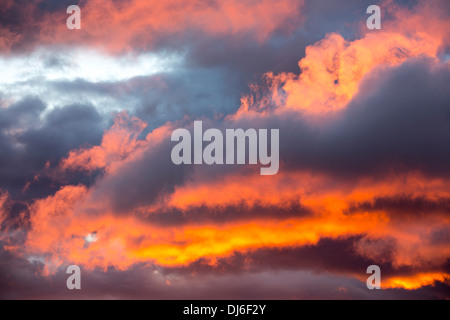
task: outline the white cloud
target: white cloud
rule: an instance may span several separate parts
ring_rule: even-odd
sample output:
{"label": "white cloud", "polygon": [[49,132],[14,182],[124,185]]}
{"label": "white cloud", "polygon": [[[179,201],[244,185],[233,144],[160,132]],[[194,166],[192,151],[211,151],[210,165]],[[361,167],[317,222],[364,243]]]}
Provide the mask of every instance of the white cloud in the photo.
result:
{"label": "white cloud", "polygon": [[[75,102],[89,102],[93,104],[104,102],[108,108],[114,108],[115,101],[113,96],[109,95],[107,101],[99,101],[98,97],[89,97],[84,95],[75,99],[73,95],[60,92],[49,84],[57,82],[68,82],[82,80],[93,83],[119,82],[140,76],[149,76],[161,73],[170,73],[181,65],[183,61],[183,56],[178,54],[146,53],[135,55],[130,54],[119,56],[112,56],[95,50],[78,48],[71,50],[65,49],[52,51],[48,48],[40,48],[27,55],[11,56],[0,56],[0,68],[1,72],[0,83],[0,92],[2,96],[4,107],[20,100],[29,95],[36,95],[48,104],[50,108],[59,105],[69,104]],[[118,109],[124,107],[117,104]]]}

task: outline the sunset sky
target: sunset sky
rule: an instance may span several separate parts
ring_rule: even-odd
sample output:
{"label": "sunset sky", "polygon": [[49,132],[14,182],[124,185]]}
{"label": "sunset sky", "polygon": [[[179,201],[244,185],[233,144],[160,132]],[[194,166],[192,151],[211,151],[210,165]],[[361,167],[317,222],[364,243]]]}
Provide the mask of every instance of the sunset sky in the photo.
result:
{"label": "sunset sky", "polygon": [[[0,299],[443,299],[450,299],[450,1],[446,0],[277,0],[0,0]],[[191,131],[199,119],[205,128],[280,129],[279,174],[260,176],[260,165],[173,165],[171,133],[180,127]],[[382,30],[368,30],[366,9],[374,3],[382,9]],[[66,268],[71,265],[80,265],[82,290],[68,291]],[[81,7],[81,30],[68,30],[66,8],[72,4]],[[366,269],[372,264],[381,267],[381,290],[368,290]]]}

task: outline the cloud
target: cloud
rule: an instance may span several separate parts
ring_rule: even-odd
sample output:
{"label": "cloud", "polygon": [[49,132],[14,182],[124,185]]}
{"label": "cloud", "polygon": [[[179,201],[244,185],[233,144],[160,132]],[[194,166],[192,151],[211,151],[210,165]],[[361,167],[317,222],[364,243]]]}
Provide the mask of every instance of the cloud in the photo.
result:
{"label": "cloud", "polygon": [[[445,58],[448,42],[446,16],[424,2],[399,6],[394,1],[382,2],[385,15],[382,31],[366,32],[359,14],[366,16],[360,2],[351,1],[345,14],[324,20],[321,13],[343,10],[336,1],[283,1],[276,4],[265,1],[164,3],[100,1],[82,2],[83,30],[66,35],[64,4],[46,0],[38,4],[6,1],[0,11],[4,19],[0,25],[2,54],[0,60],[8,74],[0,82],[0,188],[5,190],[0,197],[0,272],[0,297],[128,298],[132,297],[265,298],[447,298],[450,275],[448,211],[449,159],[449,61]],[[280,128],[280,172],[271,178],[260,176],[257,166],[175,166],[170,160],[172,130],[182,127],[192,131],[193,120],[202,120],[205,128]],[[80,264],[87,287],[78,295],[69,295],[64,288],[67,264]],[[365,290],[366,269],[369,264],[381,265],[384,290],[375,293]],[[262,79],[250,84],[250,91],[242,88],[262,74]],[[112,29],[103,27],[113,16]],[[57,20],[62,28],[51,28]],[[444,10],[447,4],[437,3]]]}
{"label": "cloud", "polygon": [[[295,166],[275,177],[272,182],[279,181],[271,186],[261,183],[262,177],[255,177],[237,168],[217,169],[211,176],[209,168],[199,166],[195,169],[173,166],[168,158],[171,150],[170,133],[174,126],[170,124],[153,131],[143,140],[138,138],[145,126],[143,122],[124,113],[117,115],[115,125],[104,134],[102,145],[74,150],[61,163],[61,171],[102,169],[106,172],[90,188],[81,185],[65,186],[53,196],[36,201],[30,208],[31,226],[26,246],[26,253],[37,252],[46,255],[50,253],[49,260],[55,267],[69,260],[92,269],[112,266],[125,270],[137,263],[152,263],[163,267],[188,266],[203,258],[212,265],[236,252],[247,252],[265,248],[304,247],[315,245],[323,238],[337,238],[363,234],[366,240],[358,243],[358,252],[368,259],[388,259],[394,269],[411,268],[415,271],[387,282],[391,287],[416,288],[432,284],[436,281],[445,282],[448,275],[443,271],[434,269],[445,263],[448,254],[445,241],[440,244],[430,241],[424,243],[424,239],[431,239],[442,226],[440,220],[428,219],[424,229],[423,219],[408,221],[410,231],[398,228],[401,223],[390,217],[390,210],[368,211],[363,206],[347,214],[352,205],[382,197],[383,193],[394,194],[399,190],[417,192],[417,185],[424,182],[429,186],[418,191],[419,196],[435,197],[446,192],[447,179],[433,181],[428,170],[417,174],[418,167],[408,166],[418,145],[407,151],[409,158],[398,158],[399,147],[385,148],[398,137],[403,143],[412,131],[417,135],[412,141],[420,141],[419,122],[426,118],[423,129],[429,137],[431,124],[438,134],[430,139],[447,138],[438,131],[447,129],[441,115],[446,109],[446,89],[431,85],[431,80],[447,76],[447,65],[419,59],[374,75],[373,79],[367,78],[361,88],[376,79],[377,86],[364,95],[357,95],[339,116],[328,123],[317,140],[299,135],[296,130],[304,130],[307,134],[310,127],[293,117],[275,116],[281,128],[296,128],[288,137],[302,137],[303,141],[315,142],[315,148],[306,148],[299,154],[294,153],[284,159],[296,159]],[[279,206],[282,211],[284,200],[294,204],[299,198],[309,214],[305,216],[288,216],[262,220],[255,216],[249,219],[223,222],[212,217],[201,221],[187,220],[174,230],[151,222],[152,213],[167,205],[183,210],[193,210],[202,206],[213,208],[245,202],[251,206]],[[357,163],[362,167],[356,176],[348,178],[344,167],[339,168],[339,161],[328,162],[343,158],[341,163],[353,171],[356,164],[347,164],[354,158],[359,142],[366,147],[365,135],[372,136],[374,129],[384,126],[391,129],[384,143],[378,143],[384,152],[396,152],[384,154],[379,149],[365,161],[360,156]],[[390,179],[368,178],[366,174],[379,164],[385,164],[384,158],[394,160],[406,165],[406,170],[396,171],[398,176]],[[375,239],[392,238],[395,250],[388,255]],[[99,239],[86,248],[83,238],[95,231]],[[273,125],[274,118],[263,118],[252,121],[255,126]],[[230,118],[228,124],[238,126],[246,123],[244,118]],[[420,150],[416,158],[424,170],[425,164]],[[431,109],[418,102],[434,100]],[[133,230],[133,234],[123,234],[122,227]],[[409,94],[411,88],[415,89],[416,97]],[[301,147],[301,144],[291,142],[290,146]],[[379,134],[375,134],[374,139],[384,138]],[[390,93],[395,87],[395,95]],[[61,239],[57,244],[53,239]]]}
{"label": "cloud", "polygon": [[392,218],[402,219],[406,216],[413,220],[414,217],[421,218],[436,214],[447,214],[450,209],[450,199],[445,198],[431,199],[420,197],[410,197],[406,195],[401,195],[397,197],[376,198],[371,202],[366,202],[355,204],[350,210],[350,212],[355,211],[380,211],[380,210],[392,213]]}
{"label": "cloud", "polygon": [[311,168],[345,174],[354,172],[360,174],[379,171],[384,172],[391,167],[401,170],[418,170],[429,174],[446,175],[449,156],[444,146],[448,145],[449,99],[446,86],[450,76],[448,63],[436,64],[431,60],[418,60],[409,62],[397,68],[383,72],[368,79],[360,88],[362,92],[351,101],[338,119],[327,123],[325,127],[307,126],[303,129],[297,130],[298,134],[291,132],[285,134],[290,137],[284,148],[287,154],[289,146],[297,146],[294,150],[295,158],[300,160],[295,162],[295,166],[305,165]]}
{"label": "cloud", "polygon": [[0,196],[0,227],[1,227],[3,222],[6,218],[7,213],[4,207],[6,202],[8,199],[8,194],[4,193],[3,192]]}
{"label": "cloud", "polygon": [[[441,299],[445,297],[449,286],[439,282],[434,286],[425,286],[418,290],[390,289],[369,291],[361,281],[342,275],[329,273],[298,270],[298,263],[303,263],[295,256],[296,250],[284,250],[271,253],[267,251],[257,252],[252,256],[255,262],[261,262],[261,258],[266,257],[263,261],[276,266],[277,262],[281,266],[283,261],[296,261],[291,270],[277,269],[272,271],[264,268],[264,264],[260,265],[261,271],[243,270],[242,265],[234,265],[241,271],[231,272],[223,260],[220,273],[207,266],[193,266],[189,269],[175,269],[162,271],[157,268],[151,268],[139,264],[124,272],[110,267],[107,272],[95,270],[89,272],[82,268],[82,290],[77,292],[67,290],[65,284],[67,276],[64,269],[52,276],[38,276],[44,265],[36,260],[32,263],[14,256],[7,252],[1,250],[0,275],[0,296],[4,299],[16,299],[20,298],[31,299],[38,297],[45,299],[140,299],[144,296],[149,299],[293,299]],[[336,243],[326,240],[320,245],[331,249],[345,248],[345,241]],[[237,256],[228,262],[244,263],[243,257]],[[310,247],[304,250],[321,259]],[[345,259],[339,258],[340,263],[345,263]],[[9,265],[16,265],[13,270]],[[304,263],[309,259],[301,259]],[[329,265],[333,267],[331,260]]]}
{"label": "cloud", "polygon": [[[273,112],[278,113],[292,110],[301,112],[313,118],[329,115],[346,107],[349,103],[358,93],[362,82],[364,78],[379,70],[397,66],[414,57],[438,57],[446,42],[445,35],[441,32],[433,33],[434,29],[441,27],[447,23],[442,20],[435,20],[428,32],[419,31],[416,26],[409,29],[405,27],[424,17],[410,13],[413,17],[398,18],[401,22],[395,20],[391,23],[396,26],[384,31],[366,34],[363,38],[352,41],[345,40],[341,35],[334,33],[328,34],[326,38],[306,48],[306,56],[298,62],[301,70],[300,76],[293,73],[284,73],[276,74],[269,72],[265,74],[266,85],[261,87],[254,85],[255,95],[243,96],[241,108],[237,115],[238,117],[253,112]],[[254,97],[262,96],[255,104]]]}
{"label": "cloud", "polygon": [[[104,120],[93,106],[79,104],[69,105],[48,111],[46,105],[39,99],[35,97],[28,97],[4,109],[0,109],[0,116],[3,122],[0,126],[0,147],[2,155],[0,159],[1,166],[0,171],[0,187],[10,192],[15,197],[29,199],[36,196],[49,194],[48,184],[40,184],[37,177],[44,167],[52,161],[56,163],[70,150],[79,146],[98,143],[103,133]],[[24,190],[30,194],[22,194]]]}
{"label": "cloud", "polygon": [[1,12],[3,16],[14,17],[3,21],[1,32],[6,36],[2,43],[2,50],[6,51],[17,47],[21,48],[33,45],[38,41],[49,44],[55,43],[72,45],[76,43],[99,47],[116,52],[126,50],[147,49],[160,39],[167,37],[179,39],[190,30],[207,35],[229,35],[251,34],[255,40],[260,41],[266,38],[275,31],[282,29],[292,30],[292,24],[299,20],[299,10],[303,2],[298,0],[285,0],[275,3],[266,0],[232,1],[217,1],[213,2],[191,1],[187,2],[176,0],[162,3],[137,0],[129,1],[93,1],[80,3],[82,15],[82,28],[80,32],[69,32],[64,24],[68,16],[60,7],[53,6],[48,3],[39,6],[34,2],[26,4],[22,3],[6,2]]}

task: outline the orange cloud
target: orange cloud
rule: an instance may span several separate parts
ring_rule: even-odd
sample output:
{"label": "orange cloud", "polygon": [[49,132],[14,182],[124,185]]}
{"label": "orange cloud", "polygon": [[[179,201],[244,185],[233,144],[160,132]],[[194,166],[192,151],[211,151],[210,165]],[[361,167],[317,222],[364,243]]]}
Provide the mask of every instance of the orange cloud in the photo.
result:
{"label": "orange cloud", "polygon": [[198,180],[176,187],[174,192],[163,205],[172,206],[182,210],[198,206],[224,206],[236,203],[245,203],[250,206],[257,204],[268,206],[273,205],[277,206],[290,205],[289,201],[296,200],[311,207],[318,205],[323,209],[323,204],[330,203],[328,209],[332,211],[343,212],[349,209],[350,204],[374,201],[376,197],[380,198],[398,195],[408,195],[414,198],[423,196],[429,199],[437,200],[443,198],[450,198],[450,192],[447,187],[449,180],[442,178],[428,178],[419,173],[399,174],[391,177],[388,181],[367,177],[355,182],[338,180],[334,177],[308,172],[292,172],[288,173],[280,173],[270,179],[270,184],[265,183],[266,177],[231,175],[214,180],[202,182]]}
{"label": "orange cloud", "polygon": [[61,166],[62,170],[80,170],[92,171],[97,169],[114,170],[116,166],[124,161],[133,153],[137,152],[147,142],[138,140],[138,136],[148,125],[138,118],[129,117],[125,111],[115,116],[114,125],[108,130],[104,134],[101,145],[86,149],[75,150],[70,152],[67,158],[62,161]]}
{"label": "orange cloud", "polygon": [[[280,208],[286,208],[296,202],[310,209],[314,216],[323,217],[324,221],[333,220],[333,217],[347,216],[348,212],[355,204],[364,203],[373,203],[377,199],[389,197],[401,197],[407,194],[411,199],[424,198],[437,201],[450,198],[450,192],[447,187],[450,181],[443,179],[429,179],[418,173],[402,174],[382,181],[375,178],[367,178],[354,182],[336,181],[336,178],[308,173],[291,173],[288,175],[280,174],[271,179],[271,184],[264,183],[264,177],[255,177],[245,178],[236,176],[202,184],[188,184],[177,188],[169,198],[167,205],[183,210],[194,207],[209,206],[212,210],[217,206],[223,206],[244,203],[248,206],[260,205],[265,206],[276,206]],[[380,210],[369,212],[376,217],[386,219],[382,227],[375,227],[369,230],[363,228],[359,230],[361,234],[365,234],[374,239],[395,239],[398,249],[392,261],[395,267],[408,266],[415,266],[423,264],[443,264],[450,255],[450,249],[444,244],[427,243],[424,239],[431,239],[433,231],[438,230],[444,226],[450,226],[450,220],[445,211],[429,212],[419,215],[412,213],[407,217],[403,214]],[[368,246],[362,246],[357,249],[361,254],[369,258],[376,259],[380,258],[380,252],[375,248]],[[369,213],[364,209],[358,209],[347,217],[351,218],[355,212],[362,216]]]}
{"label": "orange cloud", "polygon": [[448,283],[450,280],[450,274],[441,272],[434,272],[429,273],[421,273],[410,276],[402,277],[395,277],[389,278],[382,283],[383,288],[401,288],[409,290],[413,290],[418,289],[425,286],[434,286],[435,283],[438,282]]}
{"label": "orange cloud", "polygon": [[[154,263],[161,266],[184,266],[203,258],[213,265],[217,259],[226,257],[237,251],[246,252],[264,248],[296,247],[315,244],[322,238],[335,238],[354,235],[367,234],[376,237],[390,237],[401,241],[399,251],[410,258],[400,265],[415,266],[436,262],[435,259],[448,257],[450,253],[446,247],[437,248],[424,244],[426,229],[433,229],[432,225],[428,223],[426,228],[417,224],[408,223],[403,230],[396,229],[399,225],[391,226],[388,216],[383,213],[357,213],[352,215],[334,214],[328,213],[312,217],[268,220],[256,220],[220,225],[187,225],[180,227],[158,227],[134,217],[117,217],[106,213],[100,216],[89,216],[83,208],[77,208],[76,204],[81,205],[86,191],[83,187],[70,187],[62,190],[53,197],[37,202],[32,208],[33,218],[33,227],[28,236],[26,251],[34,255],[40,253],[47,257],[49,271],[61,264],[68,261],[90,268],[114,266],[120,269],[126,269],[136,263]],[[414,288],[430,284],[435,280],[446,280],[440,273],[435,273],[432,277],[420,275],[396,279],[386,282],[385,287]],[[96,230],[98,240],[87,247],[85,237]],[[423,253],[422,260],[416,260]],[[417,255],[410,256],[413,251]],[[430,256],[432,249],[435,254]]]}
{"label": "orange cloud", "polygon": [[[117,216],[104,204],[95,201],[89,196],[95,189],[90,190],[83,186],[65,186],[53,196],[36,201],[30,208],[31,226],[23,255],[41,255],[47,258],[47,272],[51,272],[64,262],[76,263],[90,269],[112,266],[124,270],[137,263],[148,263],[167,267],[186,266],[200,259],[212,264],[219,259],[228,257],[237,251],[243,253],[265,248],[299,247],[316,244],[323,238],[336,238],[363,235],[368,239],[390,239],[395,241],[396,250],[391,262],[396,267],[413,267],[418,269],[441,265],[450,255],[449,247],[430,242],[433,232],[444,226],[450,226],[450,220],[445,213],[437,213],[421,217],[402,219],[382,210],[370,212],[363,209],[348,213],[349,208],[354,204],[389,195],[394,196],[400,192],[435,199],[449,196],[448,181],[441,179],[430,180],[416,174],[401,176],[388,181],[364,180],[353,184],[331,183],[332,178],[305,173],[289,176],[280,176],[274,184],[263,184],[261,176],[247,177],[230,177],[224,180],[200,183],[194,181],[178,188],[161,207],[143,208]],[[167,206],[185,210],[190,207],[205,205],[211,208],[231,204],[238,204],[245,200],[248,205],[275,205],[280,207],[298,200],[312,211],[306,217],[274,218],[260,219],[256,217],[239,221],[222,222],[188,223],[176,227],[155,225],[145,220],[145,211],[151,213]],[[354,248],[359,254],[384,264],[382,249],[360,242]],[[418,275],[408,280],[409,286],[431,284]],[[391,280],[388,287],[405,287],[407,283]],[[88,242],[87,236],[96,232],[95,242]],[[437,281],[443,277],[433,277]]]}
{"label": "orange cloud", "polygon": [[[386,259],[396,268],[409,267],[419,270],[412,275],[386,278],[386,287],[412,289],[442,281],[448,281],[448,275],[434,270],[443,264],[450,255],[449,247],[432,241],[434,232],[450,226],[448,214],[440,211],[415,215],[401,215],[385,208],[370,210],[357,206],[362,203],[374,204],[378,198],[404,196],[434,200],[450,198],[449,179],[427,177],[419,172],[408,172],[383,178],[367,177],[351,181],[307,171],[280,173],[267,182],[267,177],[243,175],[238,173],[207,179],[194,172],[188,181],[167,193],[161,202],[118,215],[97,197],[103,176],[91,187],[68,185],[49,197],[35,201],[29,208],[31,228],[23,249],[13,248],[26,256],[40,255],[46,258],[48,273],[54,272],[59,265],[68,261],[82,265],[88,269],[114,267],[124,270],[137,263],[156,264],[162,266],[186,266],[203,258],[211,264],[238,251],[243,253],[265,248],[299,247],[315,244],[322,238],[338,239],[361,235],[364,240],[355,244],[355,252],[374,261]],[[320,117],[343,109],[357,93],[364,78],[380,69],[396,66],[411,58],[423,55],[436,58],[444,40],[443,33],[421,32],[414,24],[415,15],[399,15],[396,19],[406,19],[405,27],[398,21],[391,22],[395,28],[365,34],[360,40],[348,41],[338,34],[332,34],[307,49],[305,58],[300,61],[301,74],[266,74],[269,95],[262,98],[244,97],[237,117],[258,111],[259,116],[266,116],[268,104],[275,102],[278,112],[292,111]],[[86,4],[85,31],[94,40],[104,36],[110,49],[119,50],[130,44],[130,34],[145,34],[144,30],[155,32],[175,32],[188,27],[201,28],[205,33],[224,34],[258,30],[258,37],[264,37],[281,25],[283,19],[297,15],[291,8],[294,2],[286,1],[275,4],[271,1],[220,1],[213,7],[197,2],[183,3],[174,0],[163,3],[132,1],[120,7],[109,1],[105,7],[95,0]],[[118,173],[122,168],[133,165],[145,152],[169,138],[172,127],[170,123],[155,130],[143,140],[137,138],[146,126],[145,122],[122,113],[117,115],[113,127],[105,132],[101,145],[72,151],[61,163],[60,170],[104,170],[106,178]],[[187,222],[180,226],[163,226],[149,222],[148,217],[165,209],[186,210],[202,206],[212,209],[229,205],[259,206],[284,208],[295,202],[307,207],[311,213],[303,217],[271,218],[260,219],[256,217],[226,222]],[[379,239],[388,239],[396,245],[391,257],[383,257],[383,247],[372,244]],[[101,27],[111,20],[116,32]],[[50,39],[56,35],[44,30],[44,35]],[[432,30],[443,22],[434,20]],[[266,20],[260,27],[257,17]],[[182,14],[175,13],[180,6],[184,9]]]}
{"label": "orange cloud", "polygon": [[264,112],[271,105],[276,105],[276,112],[295,111],[312,116],[327,116],[336,111],[343,109],[359,91],[360,85],[365,77],[384,68],[395,67],[412,58],[423,56],[437,58],[440,51],[448,42],[448,34],[450,30],[448,19],[439,18],[432,12],[428,5],[423,4],[414,12],[397,7],[393,10],[390,6],[385,7],[393,12],[394,17],[392,21],[384,21],[382,30],[378,31],[367,32],[367,28],[362,28],[364,33],[362,38],[351,41],[347,41],[340,35],[336,33],[327,34],[326,38],[306,48],[306,55],[299,63],[300,75],[289,73],[274,74],[270,72],[265,75],[266,87],[262,88],[255,85],[252,88],[258,96],[258,91],[263,90],[263,97],[255,101],[253,95],[243,97],[237,117],[256,112]]}
{"label": "orange cloud", "polygon": [[[122,168],[134,165],[145,152],[169,139],[172,126],[168,124],[153,131],[142,141],[137,136],[146,127],[142,121],[122,113],[116,116],[115,123],[105,134],[100,146],[73,151],[61,162],[61,170],[84,170],[105,169],[105,174],[91,188],[81,185],[67,185],[53,195],[36,201],[29,206],[30,228],[23,248],[13,247],[9,249],[27,256],[42,256],[47,261],[44,273],[51,274],[63,263],[76,263],[89,269],[115,267],[124,271],[137,263],[154,264],[167,267],[188,265],[200,259],[213,264],[219,259],[228,257],[237,251],[244,253],[266,248],[300,247],[317,244],[320,239],[329,238],[336,239],[362,235],[366,241],[355,243],[355,253],[381,263],[387,259],[395,267],[412,267],[419,270],[416,276],[403,280],[388,282],[393,287],[411,287],[429,284],[432,279],[439,280],[443,277],[422,277],[423,269],[440,267],[450,255],[448,245],[432,242],[433,233],[450,226],[448,214],[440,211],[417,215],[399,215],[383,208],[371,210],[356,205],[363,203],[373,204],[379,198],[404,196],[434,200],[450,199],[449,181],[444,178],[429,178],[418,172],[408,172],[384,178],[369,177],[346,181],[322,174],[307,171],[281,172],[267,183],[267,177],[234,173],[214,179],[195,173],[183,184],[178,186],[153,205],[132,209],[119,215],[99,199],[100,187],[103,179],[119,173]],[[294,202],[310,210],[306,216],[278,217],[274,214],[264,219],[255,216],[236,221],[216,222],[212,219],[202,222],[188,222],[175,226],[163,226],[149,222],[148,217],[155,213],[173,208],[182,211],[204,206],[210,209],[244,204],[249,207],[286,208]],[[383,246],[372,245],[379,239],[388,239],[394,243],[396,249],[392,257],[384,257]],[[1,201],[6,201],[3,195]]]}
{"label": "orange cloud", "polygon": [[[69,16],[65,11],[44,13],[36,9],[36,3],[27,4],[22,10],[26,13],[26,22],[40,32],[38,38],[41,43],[60,44],[84,44],[114,52],[142,49],[150,47],[157,41],[161,41],[168,36],[173,38],[184,36],[187,30],[199,31],[204,34],[213,36],[232,35],[247,35],[258,41],[263,41],[276,30],[292,30],[300,19],[300,10],[304,0],[284,0],[275,2],[268,0],[220,0],[212,2],[207,2],[200,0],[168,0],[164,1],[146,0],[115,1],[110,0],[92,0],[81,3],[82,22],[80,31],[71,31],[66,28],[66,20]],[[3,50],[7,50],[14,43],[25,40],[22,34],[10,33],[8,29],[1,29],[2,37],[1,42]]]}
{"label": "orange cloud", "polygon": [[[51,253],[63,261],[69,261],[81,264],[88,268],[115,266],[119,268],[127,268],[138,262],[150,262],[165,266],[176,266],[189,264],[201,258],[213,261],[218,258],[229,255],[236,251],[244,251],[268,247],[298,246],[317,243],[321,237],[338,237],[342,235],[357,234],[385,225],[388,221],[383,214],[370,215],[365,213],[350,216],[327,214],[300,219],[296,218],[283,220],[263,221],[256,220],[220,225],[209,224],[187,225],[177,228],[156,226],[146,222],[131,213],[126,217],[118,217],[105,211],[102,215],[88,214],[92,205],[86,202],[87,188],[80,186],[69,186],[63,188],[53,196],[35,202],[30,208],[32,215],[32,229],[29,233],[25,251],[35,254],[39,253],[46,254]],[[97,232],[98,240],[87,247],[85,237],[93,232]]]}
{"label": "orange cloud", "polygon": [[1,227],[3,222],[6,218],[6,211],[4,207],[8,198],[8,194],[1,191],[0,189],[0,227]]}

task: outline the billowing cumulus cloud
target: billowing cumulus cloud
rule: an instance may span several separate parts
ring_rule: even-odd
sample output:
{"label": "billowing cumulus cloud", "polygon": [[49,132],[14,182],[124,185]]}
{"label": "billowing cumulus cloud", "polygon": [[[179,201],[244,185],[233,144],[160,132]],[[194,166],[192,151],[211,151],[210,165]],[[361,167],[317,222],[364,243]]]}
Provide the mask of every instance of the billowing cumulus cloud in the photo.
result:
{"label": "billowing cumulus cloud", "polygon": [[[450,283],[450,173],[449,169],[450,119],[449,9],[446,1],[408,3],[389,1],[379,3],[384,11],[382,31],[365,29],[367,3],[327,1],[229,1],[201,2],[95,1],[81,2],[83,30],[71,32],[65,28],[65,5],[55,1],[28,2],[19,9],[20,2],[5,1],[0,10],[2,33],[0,63],[7,75],[0,80],[0,298],[52,298],[65,296],[65,268],[73,263],[82,267],[84,287],[78,298],[201,298],[286,299],[347,298],[351,299],[416,298],[446,299]],[[274,176],[260,176],[260,165],[174,165],[171,159],[173,130],[183,128],[194,134],[193,120],[202,120],[204,129],[280,129],[280,171]],[[383,291],[366,290],[367,266],[380,265]],[[337,17],[324,17],[324,12],[339,11]]]}

